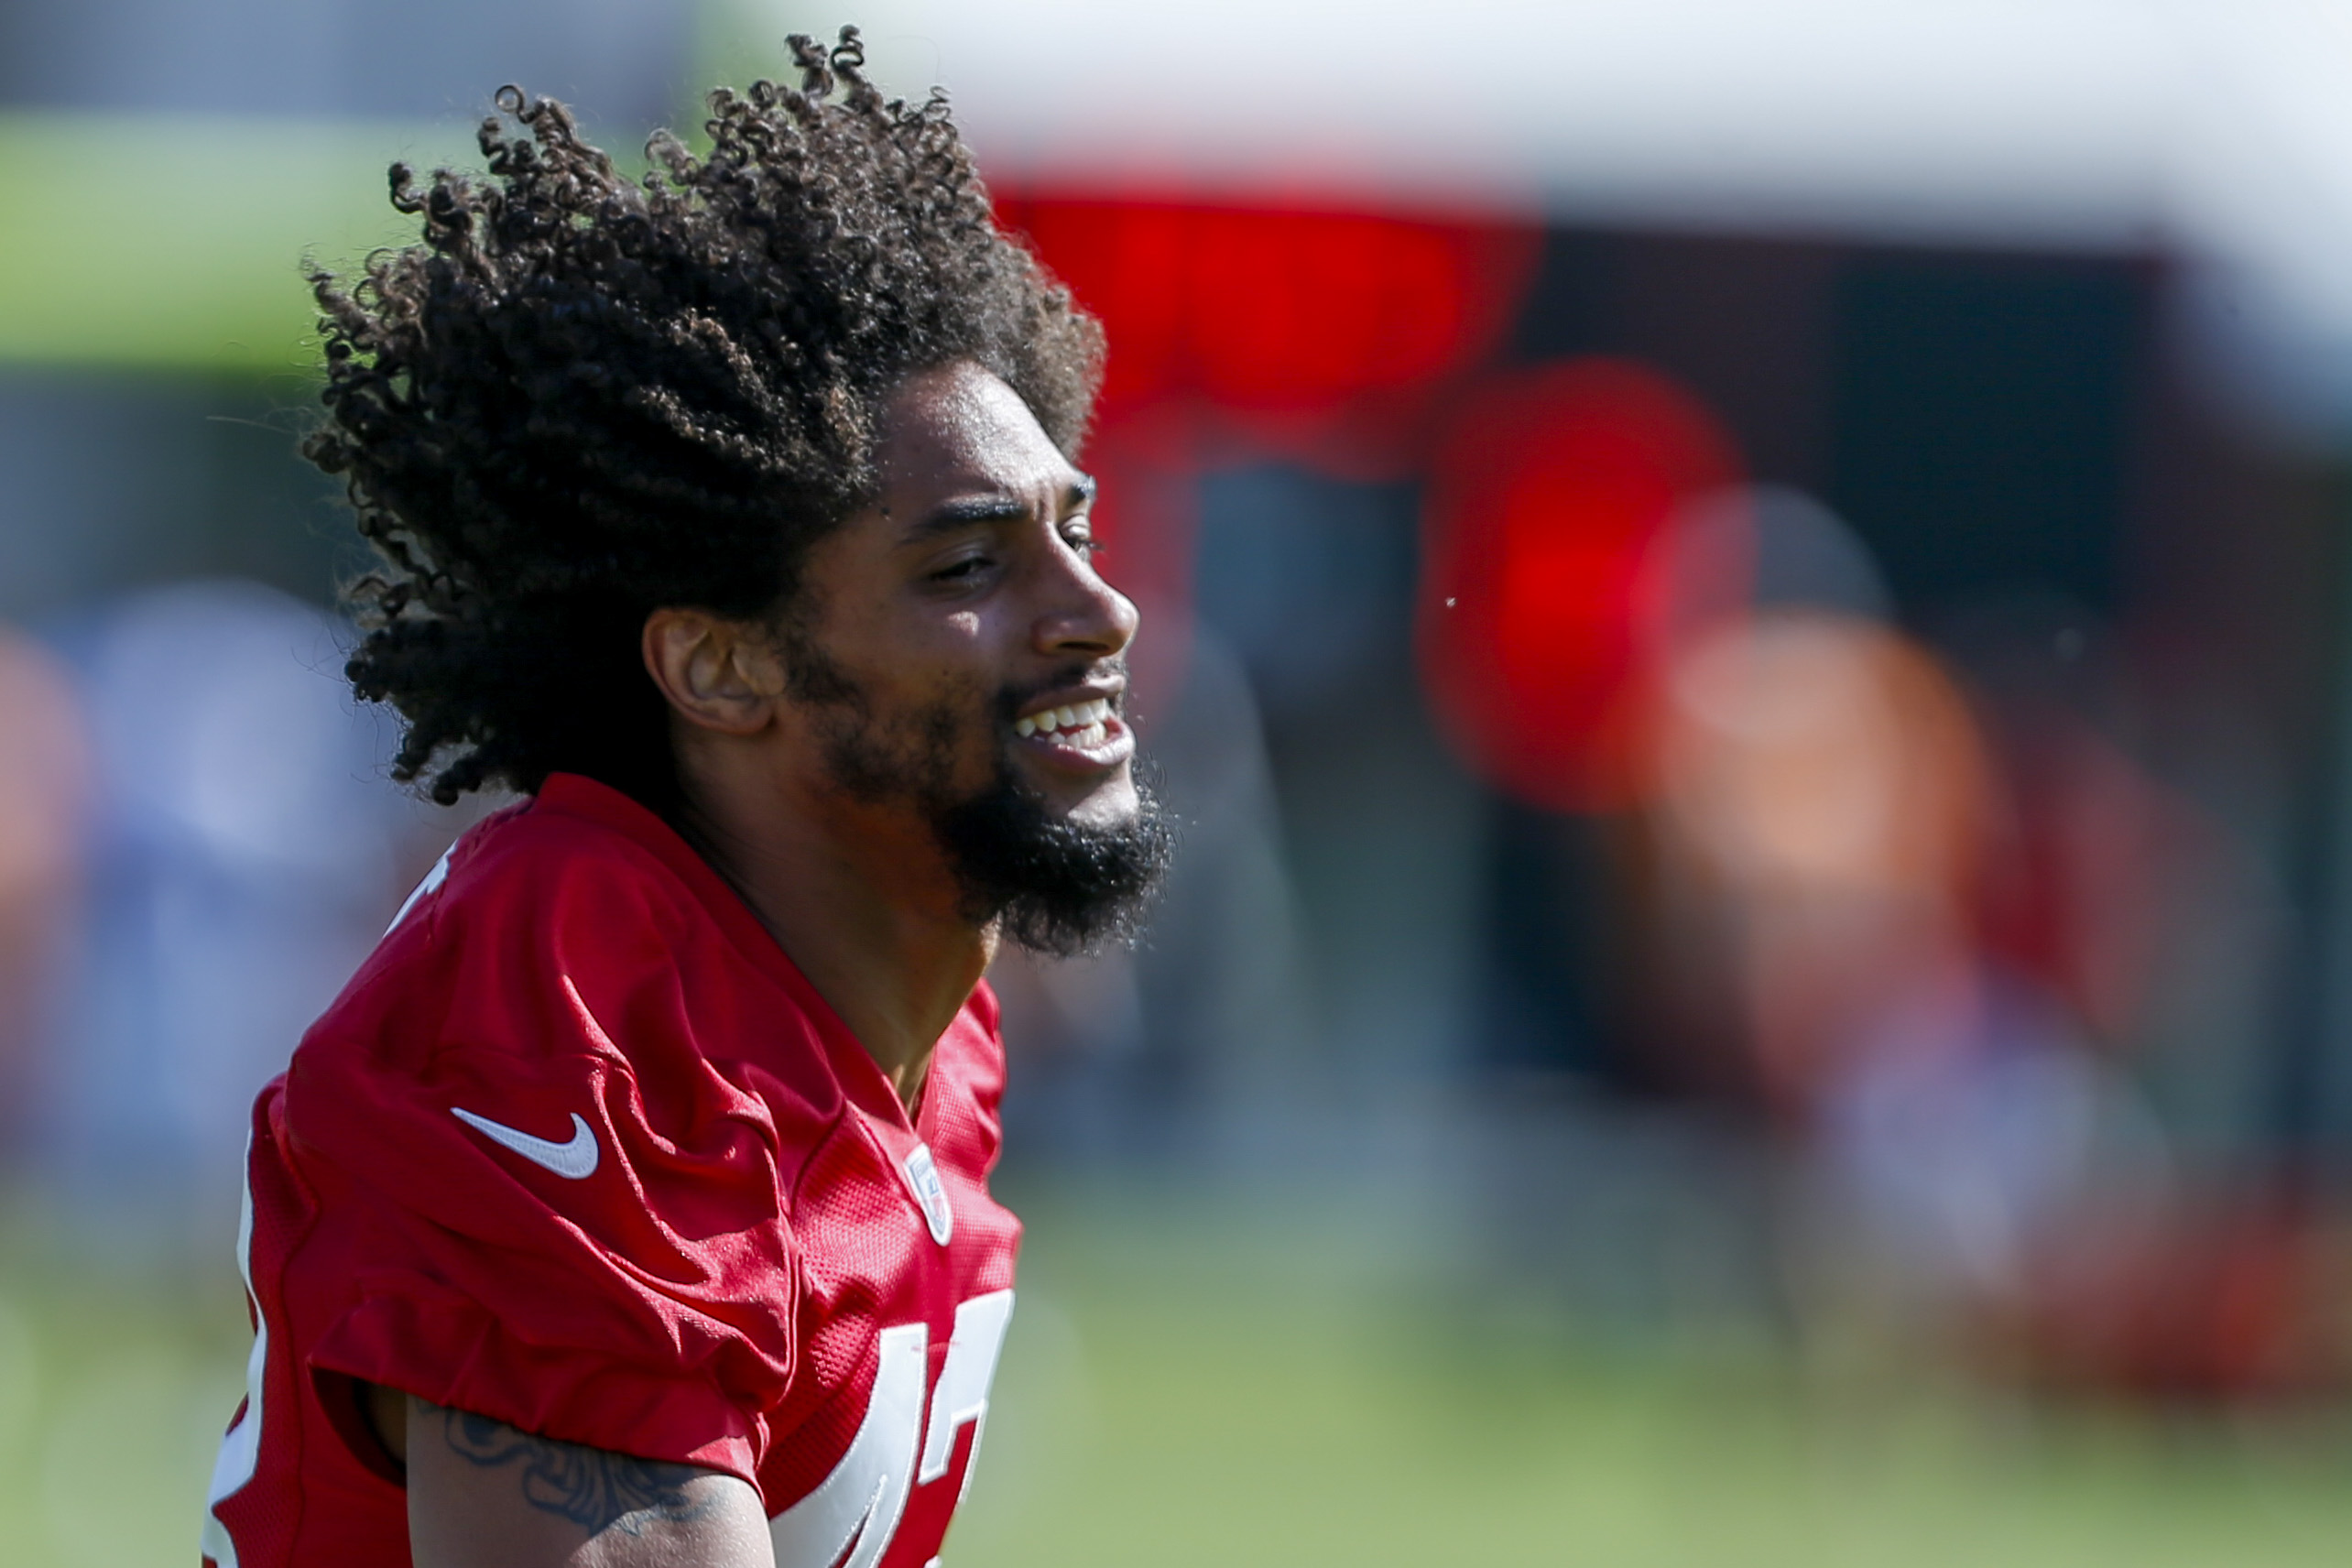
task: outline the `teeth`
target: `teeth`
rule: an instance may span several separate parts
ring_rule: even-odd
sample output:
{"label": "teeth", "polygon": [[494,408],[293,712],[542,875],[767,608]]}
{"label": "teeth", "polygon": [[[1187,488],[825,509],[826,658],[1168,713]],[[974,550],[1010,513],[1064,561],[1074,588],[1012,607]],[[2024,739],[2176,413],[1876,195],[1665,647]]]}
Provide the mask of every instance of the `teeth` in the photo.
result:
{"label": "teeth", "polygon": [[1105,726],[1113,708],[1108,699],[1096,699],[1049,710],[1016,720],[1016,734],[1023,737],[1062,731],[1075,745],[1091,746],[1101,745],[1106,735]]}

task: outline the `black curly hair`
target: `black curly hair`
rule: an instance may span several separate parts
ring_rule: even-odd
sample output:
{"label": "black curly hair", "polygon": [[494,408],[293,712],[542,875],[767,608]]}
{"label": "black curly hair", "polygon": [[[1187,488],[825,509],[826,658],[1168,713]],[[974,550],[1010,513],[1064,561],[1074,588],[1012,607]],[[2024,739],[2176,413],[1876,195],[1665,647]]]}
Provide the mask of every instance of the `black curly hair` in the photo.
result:
{"label": "black curly hair", "polygon": [[686,604],[789,628],[804,551],[875,494],[874,450],[881,405],[909,375],[953,362],[974,361],[1011,385],[1064,453],[1076,455],[1100,381],[1102,334],[1023,246],[1002,232],[939,91],[918,105],[886,100],[866,78],[856,28],[829,50],[802,35],[789,40],[802,84],[713,93],[709,153],[699,158],[666,131],[648,144],[654,170],[634,182],[579,136],[564,105],[506,87],[479,136],[490,179],[441,170],[420,190],[407,166],[391,168],[392,204],[422,219],[422,244],[373,256],[354,284],[312,268],[324,342],[327,420],[305,442],[306,456],[345,481],[359,528],[382,561],[345,591],[365,632],[346,671],[361,698],[390,702],[407,722],[393,773],[446,804],[487,783],[532,792],[555,769],[583,772],[666,811],[676,790],[665,703],[640,663],[639,631],[653,608]]}

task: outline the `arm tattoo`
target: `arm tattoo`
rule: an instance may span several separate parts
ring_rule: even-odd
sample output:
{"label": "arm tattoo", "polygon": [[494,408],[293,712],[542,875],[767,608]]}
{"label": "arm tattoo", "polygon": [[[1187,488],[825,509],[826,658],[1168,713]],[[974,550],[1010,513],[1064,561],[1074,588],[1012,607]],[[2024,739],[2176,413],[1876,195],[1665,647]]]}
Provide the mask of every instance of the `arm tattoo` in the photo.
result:
{"label": "arm tattoo", "polygon": [[533,1508],[570,1519],[593,1537],[613,1527],[637,1537],[656,1523],[682,1524],[703,1518],[714,1506],[714,1497],[690,1496],[688,1484],[704,1472],[687,1465],[652,1461],[542,1438],[477,1414],[450,1408],[443,1412],[446,1442],[453,1452],[480,1468],[496,1468],[518,1463],[523,1496]]}

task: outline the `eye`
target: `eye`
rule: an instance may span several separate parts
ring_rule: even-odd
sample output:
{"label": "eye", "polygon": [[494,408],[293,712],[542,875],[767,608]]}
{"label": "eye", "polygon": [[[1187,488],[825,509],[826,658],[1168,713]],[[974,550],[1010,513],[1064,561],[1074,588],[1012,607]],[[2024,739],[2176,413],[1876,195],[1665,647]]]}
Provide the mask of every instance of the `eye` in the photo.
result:
{"label": "eye", "polygon": [[960,558],[929,574],[931,582],[948,584],[966,583],[985,575],[994,565],[992,559],[985,555],[976,554]]}

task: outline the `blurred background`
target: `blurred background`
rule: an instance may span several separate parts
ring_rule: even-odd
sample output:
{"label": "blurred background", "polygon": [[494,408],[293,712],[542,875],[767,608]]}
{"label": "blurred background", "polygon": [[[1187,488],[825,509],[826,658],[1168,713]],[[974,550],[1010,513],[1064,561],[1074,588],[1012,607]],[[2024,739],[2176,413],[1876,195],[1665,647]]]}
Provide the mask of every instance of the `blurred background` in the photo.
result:
{"label": "blurred background", "polygon": [[1111,574],[1147,606],[1136,701],[1187,849],[1145,946],[1089,964],[999,965],[1014,1065],[1003,1188],[1032,1226],[984,1470],[952,1546],[960,1568],[1002,1563],[2336,1563],[2351,1526],[2352,1228],[2352,11],[2316,1],[1467,0],[1079,6],[1058,0],[881,0],[844,16],[779,0],[0,1],[0,1497],[13,1563],[191,1563],[204,1475],[239,1391],[246,1328],[231,1260],[244,1108],[475,805],[442,812],[387,783],[392,721],[349,701],[334,586],[360,563],[332,489],[295,454],[316,388],[302,256],[338,261],[405,236],[382,195],[387,161],[458,162],[501,82],[565,98],[616,154],[696,122],[702,88],[782,71],[784,34],[859,21],[887,89],[949,85],[1006,216],[1109,328],[1111,378],[1092,448]]}

